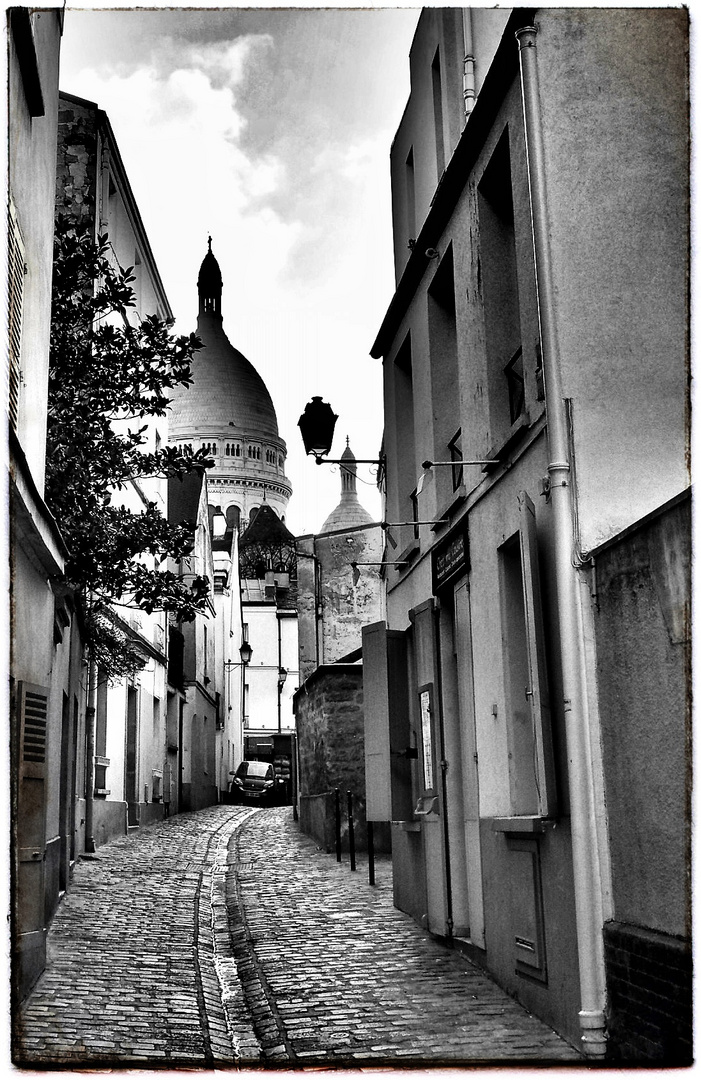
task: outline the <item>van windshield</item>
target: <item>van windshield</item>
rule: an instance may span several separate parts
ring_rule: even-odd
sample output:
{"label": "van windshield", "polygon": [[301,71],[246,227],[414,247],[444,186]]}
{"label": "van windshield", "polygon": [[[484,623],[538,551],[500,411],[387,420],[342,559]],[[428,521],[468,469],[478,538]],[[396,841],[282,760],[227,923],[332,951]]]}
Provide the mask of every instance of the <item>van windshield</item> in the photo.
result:
{"label": "van windshield", "polygon": [[268,762],[248,761],[244,761],[238,766],[237,775],[242,778],[246,776],[255,777],[265,777],[268,771],[271,767]]}

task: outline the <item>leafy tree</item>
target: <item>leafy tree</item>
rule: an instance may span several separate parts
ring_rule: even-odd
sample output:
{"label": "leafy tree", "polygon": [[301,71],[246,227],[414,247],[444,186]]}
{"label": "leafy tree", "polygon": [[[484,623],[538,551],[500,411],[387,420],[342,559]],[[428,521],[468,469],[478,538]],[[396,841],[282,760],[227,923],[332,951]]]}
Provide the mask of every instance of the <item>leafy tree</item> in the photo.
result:
{"label": "leafy tree", "polygon": [[213,464],[204,452],[164,446],[150,452],[145,449],[149,418],[165,416],[172,387],[191,384],[191,362],[201,343],[195,335],[174,337],[170,323],[153,316],[130,322],[127,314],[135,308],[132,268],[117,266],[106,234],[94,241],[86,227],[66,217],[59,217],[55,234],[47,447],[46,502],[58,521],[69,552],[66,575],[76,591],[83,615],[89,656],[112,678],[128,674],[142,663],[119,615],[120,608],[135,607],[148,612],[168,610],[180,621],[190,621],[208,606],[209,581],[200,575],[186,581],[167,567],[167,561],[185,558],[193,549],[195,524],[169,524],[153,501],[136,514],[123,506],[115,493],[148,477],[180,477]]}

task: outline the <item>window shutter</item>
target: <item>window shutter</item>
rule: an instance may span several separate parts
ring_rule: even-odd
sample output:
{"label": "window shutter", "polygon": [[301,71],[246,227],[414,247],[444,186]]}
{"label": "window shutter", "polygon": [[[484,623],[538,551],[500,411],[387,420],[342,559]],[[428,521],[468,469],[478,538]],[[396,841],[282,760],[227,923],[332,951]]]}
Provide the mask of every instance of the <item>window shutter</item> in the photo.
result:
{"label": "window shutter", "polygon": [[44,877],[45,842],[47,750],[48,688],[18,682],[16,698],[18,777],[16,825],[18,869],[16,919],[16,933],[26,941],[19,943],[20,949],[42,949],[45,918]]}
{"label": "window shutter", "polygon": [[18,710],[20,730],[20,769],[23,777],[30,776],[43,779],[45,775],[47,739],[48,691],[44,688],[25,683],[18,683]]}
{"label": "window shutter", "polygon": [[11,200],[8,209],[8,412],[11,428],[17,429],[19,403],[21,343],[24,291],[24,279],[26,271],[24,246],[13,203]]}
{"label": "window shutter", "polygon": [[412,816],[411,768],[408,753],[411,736],[409,721],[406,635],[400,631],[388,630],[384,621],[363,627],[363,686],[365,737],[366,815],[368,821],[388,821],[409,820]]}
{"label": "window shutter", "polygon": [[535,508],[532,501],[526,492],[519,492],[520,523],[520,538],[527,645],[530,685],[527,689],[534,734],[539,805],[539,811],[542,817],[553,817],[557,810],[554,764],[547,675],[545,659],[545,641],[540,589]]}

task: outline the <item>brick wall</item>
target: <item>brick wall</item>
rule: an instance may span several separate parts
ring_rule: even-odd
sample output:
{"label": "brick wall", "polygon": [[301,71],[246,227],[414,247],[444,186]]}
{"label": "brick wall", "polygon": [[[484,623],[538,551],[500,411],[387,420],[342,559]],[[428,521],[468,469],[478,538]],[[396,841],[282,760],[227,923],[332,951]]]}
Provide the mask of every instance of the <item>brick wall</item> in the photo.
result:
{"label": "brick wall", "polygon": [[689,1065],[692,1061],[692,960],[690,944],[684,940],[618,922],[608,922],[604,928],[604,936],[607,976],[609,1049],[612,1062],[619,1064],[642,1062],[667,1066]]}

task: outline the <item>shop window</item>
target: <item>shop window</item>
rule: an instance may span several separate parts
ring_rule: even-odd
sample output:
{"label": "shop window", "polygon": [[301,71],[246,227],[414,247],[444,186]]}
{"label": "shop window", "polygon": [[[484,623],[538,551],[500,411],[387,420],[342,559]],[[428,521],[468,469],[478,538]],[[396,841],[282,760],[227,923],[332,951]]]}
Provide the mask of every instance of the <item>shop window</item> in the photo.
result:
{"label": "shop window", "polygon": [[539,582],[535,509],[528,495],[523,491],[519,496],[520,528],[500,549],[504,678],[506,702],[511,808],[514,815],[554,816],[556,808],[554,765],[545,655],[545,644]]}

